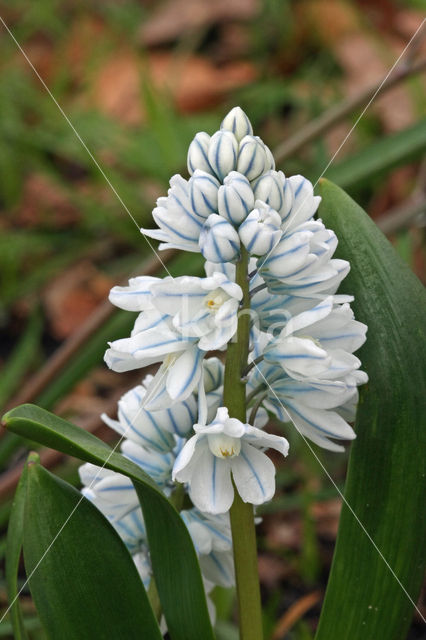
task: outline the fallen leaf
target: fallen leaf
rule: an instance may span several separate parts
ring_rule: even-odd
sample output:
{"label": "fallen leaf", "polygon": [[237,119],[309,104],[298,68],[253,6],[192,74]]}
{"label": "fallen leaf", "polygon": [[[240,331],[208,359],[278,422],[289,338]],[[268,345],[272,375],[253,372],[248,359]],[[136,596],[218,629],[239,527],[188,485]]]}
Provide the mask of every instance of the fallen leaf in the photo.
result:
{"label": "fallen leaf", "polygon": [[192,55],[179,57],[169,52],[153,53],[143,58],[131,51],[123,50],[104,62],[94,79],[91,91],[92,100],[97,108],[109,116],[131,125],[139,125],[144,119],[141,91],[141,85],[144,78],[153,84],[154,89],[167,92],[172,98],[177,108],[184,113],[200,110],[220,102],[228,92],[252,82],[256,76],[255,66],[249,62],[233,62],[219,66],[214,65],[207,57]]}
{"label": "fallen leaf", "polygon": [[260,4],[258,0],[218,0],[214,2],[207,0],[171,0],[167,2],[160,4],[156,11],[148,18],[141,28],[140,39],[144,46],[153,46],[167,43],[195,30],[209,27],[214,24],[233,21],[239,22],[253,19],[258,13],[260,9]]}
{"label": "fallen leaf", "polygon": [[18,208],[14,214],[14,223],[20,226],[30,227],[41,226],[47,226],[55,229],[65,228],[73,224],[78,221],[80,216],[78,211],[71,203],[65,188],[48,175],[40,173],[33,173],[28,176],[24,184],[22,196]]}
{"label": "fallen leaf", "polygon": [[57,339],[64,339],[74,332],[77,328],[106,297],[113,283],[88,260],[84,260],[74,265],[49,282],[42,295],[52,335]]}

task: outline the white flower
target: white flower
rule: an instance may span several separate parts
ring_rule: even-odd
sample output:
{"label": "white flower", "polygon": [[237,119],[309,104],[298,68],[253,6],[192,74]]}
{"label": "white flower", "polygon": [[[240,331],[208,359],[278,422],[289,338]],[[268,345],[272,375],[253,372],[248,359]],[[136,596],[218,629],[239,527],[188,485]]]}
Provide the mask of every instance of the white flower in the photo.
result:
{"label": "white flower", "polygon": [[237,232],[231,224],[219,215],[215,214],[211,214],[207,219],[201,231],[199,239],[199,248],[204,258],[213,262],[226,262],[234,260],[239,256],[240,250],[240,240]]}
{"label": "white flower", "polygon": [[245,219],[254,206],[254,195],[248,179],[240,173],[232,170],[224,180],[218,191],[218,213],[232,224],[237,225]]}
{"label": "white flower", "polygon": [[230,474],[243,501],[255,504],[261,504],[273,497],[275,490],[275,468],[272,462],[262,451],[267,448],[275,448],[285,456],[288,452],[288,443],[284,438],[266,433],[256,428],[229,417],[227,408],[220,407],[214,421],[209,425],[194,425],[195,434],[184,446],[176,461],[173,470],[173,478],[188,485],[189,494],[195,506],[204,512],[216,514],[225,513],[230,509],[234,496],[234,490]]}
{"label": "white flower", "polygon": [[232,109],[225,117],[222,122],[220,128],[223,130],[231,131],[235,136],[238,142],[247,135],[252,135],[253,133],[252,126],[250,121],[245,113],[241,108],[237,106]]}
{"label": "white flower", "polygon": [[237,315],[239,303],[242,298],[242,289],[236,284],[228,280],[224,274],[217,272],[207,278],[184,276],[176,278],[166,278],[162,281],[154,284],[152,288],[153,303],[160,312],[169,313],[173,318],[173,327],[186,339],[198,338],[198,347],[204,351],[208,351],[222,348],[235,335],[238,320]]}
{"label": "white flower", "polygon": [[329,296],[313,308],[290,319],[282,330],[279,336],[268,345],[264,352],[265,359],[271,362],[278,363],[290,377],[300,380],[307,379],[336,380],[351,374],[360,367],[360,360],[351,353],[356,350],[364,343],[367,326],[354,320],[353,312],[348,304],[334,307],[333,296]]}
{"label": "white flower", "polygon": [[174,402],[170,408],[161,408],[160,410],[150,411],[145,407],[147,392],[152,383],[153,377],[148,375],[141,385],[134,387],[121,397],[118,403],[118,420],[113,420],[103,413],[101,417],[108,426],[137,444],[146,447],[162,452],[167,452],[174,448],[176,443],[174,436],[185,437],[191,430],[197,416],[197,404],[195,399],[192,395],[182,402]]}
{"label": "white flower", "polygon": [[235,584],[235,578],[232,548],[232,541],[229,514],[213,515],[200,512],[197,508],[180,512],[189,531],[198,555],[203,577],[214,584],[229,588]]}
{"label": "white flower", "polygon": [[275,164],[272,154],[268,148],[258,136],[246,135],[241,141],[239,146],[238,159],[236,168],[238,172],[246,176],[251,182],[264,173],[274,168]]}
{"label": "white flower", "polygon": [[280,241],[267,256],[258,259],[258,268],[261,275],[267,284],[270,292],[285,295],[293,295],[305,297],[320,293],[334,293],[340,283],[349,271],[349,263],[344,260],[331,258],[337,246],[337,239],[333,231],[326,229],[321,220],[311,220],[288,232],[283,233]]}
{"label": "white flower", "polygon": [[170,181],[170,187],[167,197],[160,197],[157,201],[157,206],[153,211],[153,218],[160,229],[150,229],[142,228],[141,231],[144,235],[160,241],[159,249],[176,248],[192,252],[199,252],[198,241],[200,232],[204,222],[204,218],[198,215],[192,208],[189,183],[179,175],[174,175]]}
{"label": "white flower", "polygon": [[280,227],[281,223],[281,219],[278,213],[268,205],[257,199],[255,203],[255,208],[241,224],[238,231],[241,241],[251,255],[262,256],[270,252],[280,239],[282,234]]}

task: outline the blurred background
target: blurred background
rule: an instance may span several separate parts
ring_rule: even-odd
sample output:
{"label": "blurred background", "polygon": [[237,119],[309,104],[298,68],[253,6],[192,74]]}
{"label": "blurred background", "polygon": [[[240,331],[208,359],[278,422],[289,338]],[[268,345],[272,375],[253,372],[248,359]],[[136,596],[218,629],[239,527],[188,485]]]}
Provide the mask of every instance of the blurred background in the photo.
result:
{"label": "blurred background", "polygon": [[[0,15],[105,173],[101,173],[3,25],[0,29],[0,400],[2,410],[30,401],[52,410],[113,443],[115,435],[102,426],[98,415],[104,411],[114,416],[117,399],[140,380],[141,373],[114,374],[102,362],[106,342],[128,334],[135,316],[113,309],[106,300],[110,288],[136,273],[165,274],[136,226],[150,226],[155,199],[166,192],[168,180],[177,171],[186,176],[186,148],[197,131],[215,132],[227,110],[238,104],[249,114],[255,130],[276,154],[278,167],[288,175],[301,172],[315,182],[323,173],[344,188],[366,209],[418,276],[425,281],[426,143],[426,26],[415,38],[391,79],[393,86],[375,99],[341,149],[341,145],[377,87],[425,18],[425,0],[164,0],[106,0],[81,3],[74,0],[0,1]],[[279,469],[277,498],[262,510],[263,521],[259,528],[260,569],[267,639],[307,640],[312,638],[317,623],[333,551],[340,508],[339,496],[305,445],[288,429],[293,455]],[[6,527],[14,490],[30,443],[0,431],[0,556],[4,557]],[[232,594],[217,591],[218,638],[232,640],[234,605]],[[77,461],[43,449],[41,463],[77,485]],[[161,255],[173,275],[201,273],[200,257],[169,252]],[[317,452],[338,485],[343,488],[346,457]],[[21,598],[31,639],[44,639],[27,588]],[[414,618],[409,639],[423,638],[419,619]],[[0,575],[0,608],[7,608],[3,569]],[[0,637],[11,637],[8,619],[0,624]],[[424,596],[418,606],[426,615]]]}

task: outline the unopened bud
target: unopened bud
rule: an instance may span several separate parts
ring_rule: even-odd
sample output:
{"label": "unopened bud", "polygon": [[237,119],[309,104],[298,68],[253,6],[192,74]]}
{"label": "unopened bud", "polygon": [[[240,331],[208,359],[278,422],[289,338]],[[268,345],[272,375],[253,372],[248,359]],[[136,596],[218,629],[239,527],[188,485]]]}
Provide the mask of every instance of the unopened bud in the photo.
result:
{"label": "unopened bud", "polygon": [[239,143],[246,135],[252,135],[253,133],[251,122],[243,110],[237,106],[232,109],[225,117],[221,124],[221,129],[232,132],[235,136]]}
{"label": "unopened bud", "polygon": [[236,168],[238,148],[238,143],[233,133],[222,130],[216,132],[210,139],[208,154],[208,160],[210,165],[218,178],[221,181],[232,171]]}
{"label": "unopened bud", "polygon": [[198,132],[190,144],[188,150],[187,161],[188,171],[192,175],[197,168],[212,175],[213,171],[208,160],[208,150],[211,137],[205,132]]}
{"label": "unopened bud", "polygon": [[200,234],[199,243],[200,250],[205,259],[215,263],[221,263],[231,261],[238,257],[240,249],[240,242],[238,234],[232,225],[219,215],[215,214],[211,214],[207,219]]}
{"label": "unopened bud", "polygon": [[248,180],[244,175],[233,170],[224,180],[224,184],[219,188],[218,195],[218,210],[219,214],[233,224],[239,225],[247,216],[249,212],[253,209],[254,203],[254,197],[252,189]]}
{"label": "unopened bud", "polygon": [[199,169],[196,169],[189,181],[191,204],[193,209],[196,214],[206,219],[211,213],[217,213],[218,191],[220,184],[214,176]]}

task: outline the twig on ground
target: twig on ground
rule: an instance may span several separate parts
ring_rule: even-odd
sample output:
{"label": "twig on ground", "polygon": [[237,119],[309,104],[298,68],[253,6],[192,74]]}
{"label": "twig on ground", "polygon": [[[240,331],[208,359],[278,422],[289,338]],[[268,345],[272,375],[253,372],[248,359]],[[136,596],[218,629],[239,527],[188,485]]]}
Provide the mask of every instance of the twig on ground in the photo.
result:
{"label": "twig on ground", "polygon": [[[303,127],[292,136],[280,144],[273,152],[277,163],[284,161],[296,153],[304,146],[336,125],[358,108],[366,104],[376,93],[380,84],[380,82],[341,102],[331,107],[318,117]],[[426,69],[426,58],[407,64],[402,64],[389,78],[383,85],[379,91],[378,96],[389,90],[408,78]]]}
{"label": "twig on ground", "polygon": [[275,628],[272,636],[272,640],[282,640],[286,634],[303,616],[306,612],[320,601],[321,597],[321,593],[319,591],[315,591],[304,596],[291,605],[283,616],[279,620]]}

